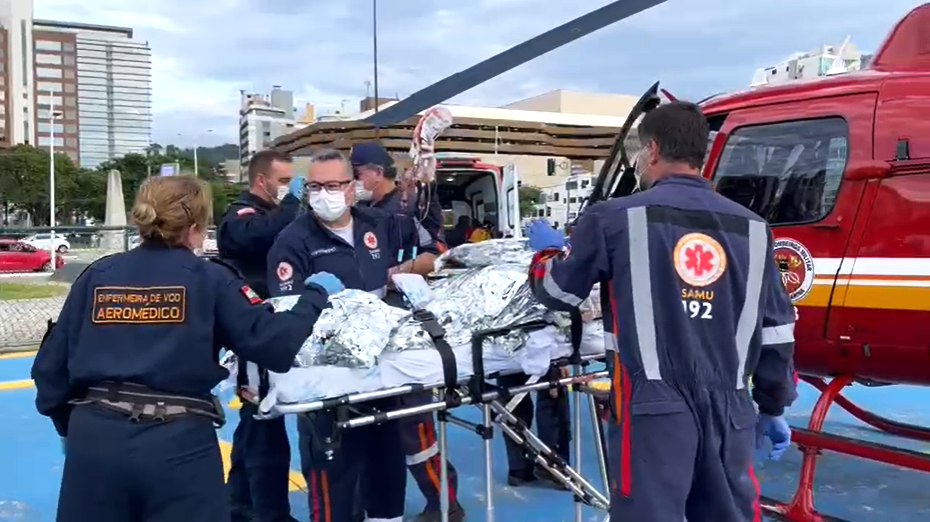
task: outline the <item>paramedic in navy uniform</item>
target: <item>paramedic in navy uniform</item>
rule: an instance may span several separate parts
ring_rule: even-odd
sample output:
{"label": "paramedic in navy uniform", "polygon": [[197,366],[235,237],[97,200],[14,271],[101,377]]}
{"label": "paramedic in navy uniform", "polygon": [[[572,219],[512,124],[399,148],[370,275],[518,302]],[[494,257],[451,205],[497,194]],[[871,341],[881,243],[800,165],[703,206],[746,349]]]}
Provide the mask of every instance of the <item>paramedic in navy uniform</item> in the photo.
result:
{"label": "paramedic in navy uniform", "polygon": [[231,267],[199,258],[192,250],[201,248],[207,227],[211,199],[207,185],[187,176],[150,178],[141,188],[131,213],[144,243],[138,248],[95,261],[74,283],[58,320],[44,338],[31,371],[37,390],[37,411],[51,418],[64,443],[66,456],[58,505],[58,521],[124,522],[130,520],[153,522],[195,521],[227,522],[231,514],[214,423],[222,423],[222,411],[209,392],[229,374],[217,363],[220,349],[225,346],[276,371],[286,371],[327,300],[327,288],[341,288],[332,274],[320,274],[310,283],[292,312],[274,314]]}
{"label": "paramedic in navy uniform", "polygon": [[[572,234],[570,251],[562,253],[564,238],[545,223],[533,223],[527,236],[537,252],[529,280],[537,297],[550,308],[567,310],[577,306],[597,282],[601,282],[606,344],[612,355],[612,416],[609,439],[611,470],[611,520],[666,522],[750,522],[760,520],[759,490],[752,466],[754,444],[759,450],[765,436],[774,444],[769,457],[776,458],[790,445],[790,430],[782,414],[796,396],[792,365],[795,314],[774,262],[771,231],[764,220],[742,206],[717,194],[700,174],[708,138],[708,123],[697,105],[678,101],[649,111],[638,128],[642,147],[637,163],[641,186],[648,189],[630,196],[599,203],[585,210]],[[747,386],[750,376],[753,381],[752,398]],[[758,420],[752,401],[759,406]]]}
{"label": "paramedic in navy uniform", "polygon": [[[237,387],[242,406],[239,411],[239,421],[234,432],[228,481],[234,522],[287,522],[296,520],[290,516],[289,493],[290,449],[284,417],[256,421],[256,395],[260,386],[257,381],[264,372],[240,356]],[[248,173],[250,188],[228,207],[219,228],[218,249],[220,257],[240,270],[248,283],[262,299],[268,298],[266,257],[278,233],[297,217],[304,178],[294,176],[292,160],[288,155],[270,150],[262,150],[250,158]]]}
{"label": "paramedic in navy uniform", "polygon": [[[378,142],[363,142],[353,146],[349,157],[356,177],[356,193],[357,199],[385,212],[420,222],[421,211],[425,217],[421,223],[437,248],[428,254],[440,253],[443,238],[442,216],[435,185],[427,202],[423,202],[424,210],[418,203],[421,198],[419,189],[411,200],[404,198],[397,184],[397,168],[393,159],[385,148]],[[412,522],[438,522],[441,518],[441,492],[439,478],[442,464],[439,454],[433,413],[429,413],[399,419],[408,467],[426,501],[425,509]],[[457,498],[458,473],[451,462],[447,461],[450,506],[449,517],[450,522],[459,522],[465,518],[465,512]],[[433,402],[433,395],[431,390],[417,394],[408,394],[398,398],[403,407],[413,407]],[[433,268],[427,265],[422,275],[427,275]]]}
{"label": "paramedic in navy uniform", "polygon": [[[312,156],[306,186],[311,212],[301,215],[279,235],[268,256],[269,288],[273,295],[291,294],[309,276],[321,271],[333,273],[342,280],[347,288],[367,291],[383,298],[387,295],[389,271],[423,273],[432,266],[431,255],[415,255],[416,251],[425,252],[432,248],[429,236],[413,220],[365,207],[354,207],[355,189],[351,166],[342,153],[323,149]],[[325,457],[323,445],[330,436],[333,417],[327,413],[298,416],[302,467],[309,490],[310,520],[316,522],[348,522],[353,520],[358,484],[361,476],[361,504],[370,520],[401,522],[404,510],[406,479],[406,463],[397,422],[390,422],[377,426],[350,429],[340,432],[341,439],[330,460]]]}

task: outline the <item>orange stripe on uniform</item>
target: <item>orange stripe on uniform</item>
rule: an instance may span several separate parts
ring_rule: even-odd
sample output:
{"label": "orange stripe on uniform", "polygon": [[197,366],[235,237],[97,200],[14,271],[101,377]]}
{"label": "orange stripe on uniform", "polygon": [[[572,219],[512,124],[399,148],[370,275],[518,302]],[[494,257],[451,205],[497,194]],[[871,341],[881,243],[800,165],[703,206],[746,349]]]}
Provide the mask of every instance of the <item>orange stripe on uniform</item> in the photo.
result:
{"label": "orange stripe on uniform", "polygon": [[761,493],[761,489],[752,465],[750,465],[748,472],[750,480],[753,485],[755,493],[753,501],[753,522],[761,522],[762,518],[760,501]]}
{"label": "orange stripe on uniform", "polygon": [[310,472],[310,489],[311,511],[313,519],[312,522],[321,522],[320,517],[319,494],[317,488],[317,474],[315,470]]}
{"label": "orange stripe on uniform", "polygon": [[[619,478],[621,494],[625,497],[631,496],[631,459],[630,424],[632,419],[629,410],[629,405],[631,389],[626,369],[620,359],[618,346],[614,356],[613,393],[617,415],[616,423],[621,426],[621,456],[619,466]],[[614,337],[619,335],[618,311],[612,281],[609,281],[608,286]]]}
{"label": "orange stripe on uniform", "polygon": [[322,490],[325,522],[331,522],[331,515],[330,500],[328,478],[328,473],[325,469],[321,472],[322,480]]}
{"label": "orange stripe on uniform", "polygon": [[[441,492],[440,481],[436,473],[431,464],[430,459],[427,459],[425,463],[425,467],[428,477],[435,487],[437,492]],[[418,430],[421,447],[421,451],[424,451],[430,447],[429,437],[427,435],[425,423],[418,423]]]}

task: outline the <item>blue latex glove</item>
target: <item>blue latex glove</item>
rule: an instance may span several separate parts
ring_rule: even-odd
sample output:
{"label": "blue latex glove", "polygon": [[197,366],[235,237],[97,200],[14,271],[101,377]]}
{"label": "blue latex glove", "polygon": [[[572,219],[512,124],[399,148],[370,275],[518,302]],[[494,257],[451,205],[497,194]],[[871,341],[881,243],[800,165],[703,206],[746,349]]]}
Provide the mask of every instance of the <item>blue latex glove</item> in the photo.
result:
{"label": "blue latex glove", "polygon": [[764,443],[767,437],[772,443],[772,448],[768,454],[768,458],[776,462],[791,445],[791,429],[787,422],[783,416],[772,416],[764,414],[760,414],[756,426],[756,448],[757,456],[761,458],[765,457]]}
{"label": "blue latex glove", "polygon": [[302,176],[298,175],[293,178],[289,185],[289,193],[296,197],[297,199],[301,199],[305,188],[306,183],[306,179]]}
{"label": "blue latex glove", "polygon": [[527,235],[530,247],[536,252],[553,249],[562,249],[565,244],[565,238],[563,234],[557,231],[547,223],[543,221],[534,221],[528,225]]}
{"label": "blue latex glove", "polygon": [[318,272],[305,279],[305,286],[309,287],[311,284],[316,285],[323,289],[329,295],[333,295],[340,292],[345,289],[344,283],[334,275],[328,272]]}

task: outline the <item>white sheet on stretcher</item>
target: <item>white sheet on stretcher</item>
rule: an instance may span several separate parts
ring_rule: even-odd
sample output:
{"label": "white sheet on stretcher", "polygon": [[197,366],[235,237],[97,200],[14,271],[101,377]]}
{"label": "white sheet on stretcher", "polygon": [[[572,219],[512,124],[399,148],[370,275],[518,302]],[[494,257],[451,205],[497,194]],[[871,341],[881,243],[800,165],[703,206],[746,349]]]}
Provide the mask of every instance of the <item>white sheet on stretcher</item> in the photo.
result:
{"label": "white sheet on stretcher", "polygon": [[[295,368],[284,374],[270,372],[270,390],[260,406],[263,411],[269,411],[277,404],[291,404],[341,396],[352,393],[366,392],[412,384],[437,385],[443,383],[443,366],[437,350],[410,350],[384,353],[380,358],[378,366],[370,369],[358,369],[330,366]],[[543,375],[550,369],[551,361],[571,355],[571,345],[552,326],[530,333],[527,345],[512,355],[501,349],[485,349],[484,359],[485,373],[504,372],[523,372],[529,375]],[[582,355],[604,354],[604,336],[600,321],[585,324],[581,347]],[[473,369],[470,344],[453,347],[459,378],[463,380],[473,376]]]}

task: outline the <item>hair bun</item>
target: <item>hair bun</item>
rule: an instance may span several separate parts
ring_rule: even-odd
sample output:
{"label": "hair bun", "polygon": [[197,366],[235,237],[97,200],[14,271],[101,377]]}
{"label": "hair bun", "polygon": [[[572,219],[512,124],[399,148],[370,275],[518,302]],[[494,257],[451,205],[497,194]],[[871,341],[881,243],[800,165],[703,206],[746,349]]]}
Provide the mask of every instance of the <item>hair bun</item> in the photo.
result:
{"label": "hair bun", "polygon": [[132,211],[133,219],[137,225],[144,226],[150,226],[157,220],[157,212],[152,204],[143,202],[136,205]]}

